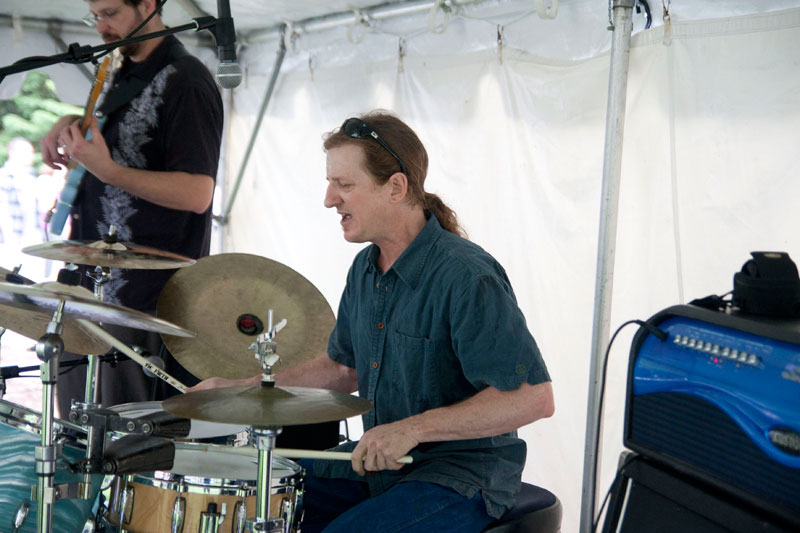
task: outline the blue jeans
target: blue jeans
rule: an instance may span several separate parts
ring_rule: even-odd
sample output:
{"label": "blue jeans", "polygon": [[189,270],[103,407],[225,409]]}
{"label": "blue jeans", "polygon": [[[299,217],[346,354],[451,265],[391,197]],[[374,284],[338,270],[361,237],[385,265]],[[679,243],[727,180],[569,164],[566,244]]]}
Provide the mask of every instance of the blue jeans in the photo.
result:
{"label": "blue jeans", "polygon": [[351,480],[318,478],[313,475],[313,461],[304,460],[299,463],[306,469],[305,486],[303,500],[304,516],[301,527],[303,533],[316,533],[323,530],[327,533],[388,532],[439,531],[479,532],[493,520],[486,512],[485,505],[479,493],[469,499],[449,488],[431,483],[418,481],[398,482],[381,495],[371,498],[366,483]]}

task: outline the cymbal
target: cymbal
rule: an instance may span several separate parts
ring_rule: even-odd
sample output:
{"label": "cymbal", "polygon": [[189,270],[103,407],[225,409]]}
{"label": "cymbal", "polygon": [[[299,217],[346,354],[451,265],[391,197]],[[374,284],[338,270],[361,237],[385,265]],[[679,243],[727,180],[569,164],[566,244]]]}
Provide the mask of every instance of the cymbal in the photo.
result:
{"label": "cymbal", "polygon": [[12,270],[8,270],[0,266],[0,282],[4,282],[9,281],[8,275],[15,276],[17,280],[21,281],[21,283],[25,285],[29,285],[34,284],[34,281],[24,277],[17,273]]}
{"label": "cymbal", "polygon": [[[43,308],[36,306],[30,307],[26,306],[4,305],[3,295],[0,295],[0,326],[32,339],[38,339],[45,334],[48,325],[52,318],[54,309]],[[70,315],[65,315],[62,320],[63,331],[61,335],[65,350],[73,353],[86,355],[107,353],[111,348],[110,344],[99,338]],[[93,293],[84,287],[65,285],[54,283],[48,289],[67,293],[86,299],[94,299]]]}
{"label": "cymbal", "polygon": [[196,264],[177,271],[170,279],[160,294],[157,307],[157,316],[196,332],[197,336],[191,339],[162,336],[167,347],[178,362],[200,379],[217,376],[233,379],[249,377],[259,373],[261,369],[253,351],[247,349],[260,332],[268,328],[268,310],[273,309],[274,325],[285,318],[287,323],[274,338],[280,358],[274,370],[287,369],[326,354],[328,337],[334,326],[334,315],[325,298],[313,284],[294,270],[278,262],[252,254],[228,253],[202,257]]}
{"label": "cymbal", "polygon": [[[85,319],[92,322],[117,325],[131,328],[183,336],[194,336],[192,332],[161,319],[133,309],[97,300],[91,293],[87,295],[73,287],[54,282],[30,285],[20,285],[0,282],[0,325],[29,337],[37,339],[45,333],[47,325],[60,302],[65,302],[63,313],[65,319]],[[19,317],[28,317],[36,326],[20,323]],[[85,353],[86,348],[81,349],[75,353]],[[87,353],[104,353],[104,351],[91,351]],[[82,328],[77,329],[82,332]]]}
{"label": "cymbal", "polygon": [[94,241],[84,241],[68,240],[49,242],[26,247],[22,251],[27,254],[47,259],[82,265],[99,266],[113,268],[138,269],[171,269],[184,267],[194,264],[196,260],[170,252],[123,242],[109,242],[104,240]]}
{"label": "cymbal", "polygon": [[247,387],[231,387],[203,390],[172,397],[162,402],[163,409],[179,417],[260,427],[300,425],[339,420],[365,413],[371,408],[371,403],[366,399],[330,390],[299,387],[262,386],[261,384]]}

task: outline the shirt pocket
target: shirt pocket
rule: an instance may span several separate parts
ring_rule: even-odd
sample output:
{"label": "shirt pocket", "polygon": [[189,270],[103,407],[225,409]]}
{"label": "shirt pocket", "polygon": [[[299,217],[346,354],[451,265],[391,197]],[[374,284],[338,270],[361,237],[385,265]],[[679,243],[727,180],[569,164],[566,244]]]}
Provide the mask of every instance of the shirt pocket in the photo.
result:
{"label": "shirt pocket", "polygon": [[395,393],[398,399],[405,398],[411,415],[439,405],[442,395],[438,385],[435,351],[435,342],[428,338],[409,335],[395,330],[393,334],[394,353],[392,373]]}

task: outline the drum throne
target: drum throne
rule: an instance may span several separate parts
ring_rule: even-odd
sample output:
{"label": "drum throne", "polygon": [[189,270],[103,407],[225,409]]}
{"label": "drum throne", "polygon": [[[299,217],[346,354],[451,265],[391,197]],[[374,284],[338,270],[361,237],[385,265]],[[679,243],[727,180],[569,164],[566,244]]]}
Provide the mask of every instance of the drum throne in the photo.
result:
{"label": "drum throne", "polygon": [[562,509],[560,500],[551,492],[543,488],[523,482],[521,488],[516,497],[516,501],[513,507],[500,518],[491,523],[484,529],[482,533],[559,533],[561,529]]}

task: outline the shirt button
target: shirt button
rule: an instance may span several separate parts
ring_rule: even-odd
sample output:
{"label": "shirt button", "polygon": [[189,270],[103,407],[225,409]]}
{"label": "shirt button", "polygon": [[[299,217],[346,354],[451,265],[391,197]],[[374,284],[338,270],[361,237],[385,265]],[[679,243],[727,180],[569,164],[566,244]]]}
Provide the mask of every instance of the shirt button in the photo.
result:
{"label": "shirt button", "polygon": [[372,363],[373,368],[375,369],[379,368],[377,367],[379,366],[377,361],[376,361]]}
{"label": "shirt button", "polygon": [[385,326],[384,323],[380,322],[377,325],[378,329],[380,330],[384,329]]}

